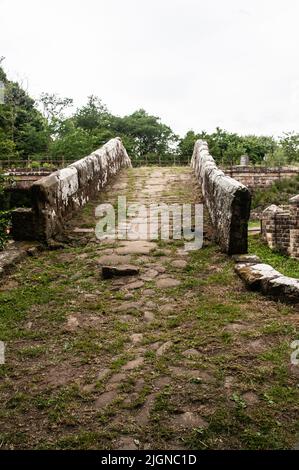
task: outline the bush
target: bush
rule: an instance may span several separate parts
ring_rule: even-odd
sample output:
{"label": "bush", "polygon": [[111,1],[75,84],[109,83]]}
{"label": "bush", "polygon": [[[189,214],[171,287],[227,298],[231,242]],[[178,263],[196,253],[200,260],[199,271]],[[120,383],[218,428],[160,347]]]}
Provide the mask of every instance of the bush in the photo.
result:
{"label": "bush", "polygon": [[42,164],[42,168],[45,169],[49,170],[53,170],[55,169],[55,165],[47,162],[46,162]]}
{"label": "bush", "polygon": [[32,161],[30,164],[30,168],[33,169],[39,169],[41,167],[41,163],[37,161]]}
{"label": "bush", "polygon": [[[6,210],[1,210],[0,208],[0,250],[2,250],[3,249],[7,239],[8,235],[8,229],[10,222],[11,216],[11,212]],[[5,195],[4,190],[7,183],[7,178],[2,174],[0,174],[0,199],[2,202],[2,207],[5,207]]]}
{"label": "bush", "polygon": [[0,250],[3,250],[4,247],[8,237],[8,229],[10,224],[11,216],[11,212],[9,211],[0,211]]}
{"label": "bush", "polygon": [[262,210],[272,204],[280,205],[289,203],[289,199],[299,193],[299,175],[295,177],[274,182],[268,189],[261,189],[255,190],[253,195],[252,202],[252,209],[258,209]]}

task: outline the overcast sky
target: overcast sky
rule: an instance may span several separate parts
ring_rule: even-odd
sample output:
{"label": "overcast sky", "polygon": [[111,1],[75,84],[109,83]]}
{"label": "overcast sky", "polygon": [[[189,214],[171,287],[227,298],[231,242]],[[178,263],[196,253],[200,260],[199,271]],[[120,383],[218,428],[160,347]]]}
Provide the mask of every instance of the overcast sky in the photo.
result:
{"label": "overcast sky", "polygon": [[77,105],[82,105],[90,93],[99,96],[113,113],[121,115],[128,114],[141,107],[158,116],[178,133],[183,134],[189,129],[211,131],[217,126],[236,132],[279,135],[286,130],[299,130],[299,0],[53,0],[0,0],[0,54],[6,57],[4,65],[9,77],[20,81],[36,99],[43,91],[72,97]]}

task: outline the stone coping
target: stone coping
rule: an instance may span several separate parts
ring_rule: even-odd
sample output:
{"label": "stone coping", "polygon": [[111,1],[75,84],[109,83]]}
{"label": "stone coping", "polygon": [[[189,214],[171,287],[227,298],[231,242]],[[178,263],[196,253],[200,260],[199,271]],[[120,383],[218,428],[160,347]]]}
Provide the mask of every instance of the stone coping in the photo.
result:
{"label": "stone coping", "polygon": [[258,257],[245,255],[242,260],[242,256],[235,258],[236,263],[235,267],[235,271],[250,289],[262,292],[264,294],[282,301],[295,304],[299,303],[299,279],[294,278],[282,275],[279,271],[275,270],[271,265],[261,262]]}

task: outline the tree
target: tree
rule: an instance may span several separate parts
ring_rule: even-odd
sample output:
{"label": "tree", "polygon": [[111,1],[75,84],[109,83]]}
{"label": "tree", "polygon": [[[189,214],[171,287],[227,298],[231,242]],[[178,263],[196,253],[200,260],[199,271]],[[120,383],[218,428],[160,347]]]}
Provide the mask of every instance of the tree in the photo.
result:
{"label": "tree", "polygon": [[192,156],[195,143],[200,137],[197,133],[196,135],[193,130],[189,130],[186,134],[182,139],[180,139],[178,146],[179,154],[182,160],[182,161],[186,161],[188,162],[190,161]]}
{"label": "tree", "polygon": [[40,97],[40,101],[43,107],[46,118],[50,121],[53,119],[62,120],[64,117],[64,111],[73,104],[73,99],[66,97],[62,98],[55,94],[51,94],[43,92]]}
{"label": "tree", "polygon": [[287,163],[298,163],[299,161],[299,134],[298,134],[294,132],[285,132],[281,138],[280,136],[279,143],[280,145],[283,150],[286,160]]}
{"label": "tree", "polygon": [[81,108],[77,110],[74,116],[74,121],[76,126],[89,131],[93,131],[100,128],[109,128],[110,124],[110,118],[111,116],[107,108],[98,97],[92,95],[88,97],[88,101],[86,105]]}
{"label": "tree", "polygon": [[25,159],[33,155],[37,152],[46,152],[49,140],[49,136],[47,133],[47,124],[41,113],[37,109],[35,101],[24,91],[18,83],[9,81],[2,67],[0,67],[0,80],[4,83],[5,89],[4,103],[0,105],[0,158],[5,159],[16,158],[20,157]]}
{"label": "tree", "polygon": [[210,134],[204,131],[196,135],[193,131],[189,131],[179,145],[181,153],[185,155],[192,155],[192,146],[198,138],[207,141],[211,155],[212,155],[218,164],[239,164],[240,158],[242,154],[246,153],[250,158],[251,163],[260,163],[264,160],[265,156],[273,153],[277,147],[277,143],[273,137],[248,135],[249,136],[241,136],[235,133],[230,133],[220,128],[216,128],[214,132]]}
{"label": "tree", "polygon": [[130,150],[132,155],[137,159],[147,159],[150,154],[155,156],[156,160],[165,158],[172,153],[177,137],[167,125],[161,123],[160,118],[150,115],[145,110],[141,109],[129,115],[122,118],[118,117],[113,118],[111,122],[111,126],[115,132],[121,136],[127,136],[131,146]]}
{"label": "tree", "polygon": [[262,163],[265,159],[266,155],[273,154],[277,145],[273,137],[249,135],[242,137],[243,145],[245,152],[250,158],[251,163],[255,164],[256,163]]}

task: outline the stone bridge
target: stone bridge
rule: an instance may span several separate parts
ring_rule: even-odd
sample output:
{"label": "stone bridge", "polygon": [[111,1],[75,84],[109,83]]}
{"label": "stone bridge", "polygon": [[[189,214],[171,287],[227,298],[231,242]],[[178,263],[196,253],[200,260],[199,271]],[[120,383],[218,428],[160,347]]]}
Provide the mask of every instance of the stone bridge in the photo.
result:
{"label": "stone bridge", "polygon": [[[0,380],[0,395],[3,403],[1,433],[2,448],[9,449],[216,449],[291,448],[295,445],[298,396],[298,368],[290,364],[288,345],[295,339],[294,333],[299,306],[277,302],[247,290],[234,271],[234,263],[228,253],[246,251],[250,197],[247,189],[218,170],[204,142],[197,142],[191,167],[133,168],[121,143],[118,139],[84,160],[34,183],[31,208],[17,211],[15,233],[20,235],[22,222],[27,237],[48,242],[49,250],[35,251],[2,280],[0,287],[0,339],[6,343],[5,362]],[[150,203],[183,204],[204,202],[203,247],[186,252],[183,239],[156,240],[99,239],[95,231],[96,209],[103,203],[116,209],[119,196],[146,206]],[[39,242],[30,240],[26,243],[32,246]],[[101,171],[101,179],[92,176]]]}
{"label": "stone bridge", "polygon": [[[116,138],[111,140],[99,150],[61,170],[57,171],[34,182],[29,188],[31,207],[18,209],[13,212],[12,227],[12,234],[15,240],[39,240],[47,243],[51,239],[64,230],[65,221],[71,218],[74,213],[84,206],[102,190],[112,177],[116,175],[122,168],[130,167],[131,163],[126,151],[120,139]],[[206,143],[199,140],[195,146],[191,163],[203,194],[213,229],[214,238],[226,253],[247,253],[247,227],[250,211],[250,193],[246,187],[232,178],[225,176],[223,172],[218,169],[208,150]],[[178,181],[178,191],[181,185]],[[155,202],[163,202],[156,199]]]}

